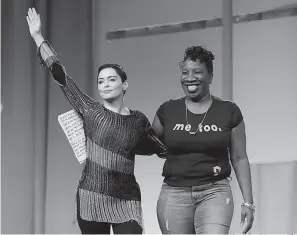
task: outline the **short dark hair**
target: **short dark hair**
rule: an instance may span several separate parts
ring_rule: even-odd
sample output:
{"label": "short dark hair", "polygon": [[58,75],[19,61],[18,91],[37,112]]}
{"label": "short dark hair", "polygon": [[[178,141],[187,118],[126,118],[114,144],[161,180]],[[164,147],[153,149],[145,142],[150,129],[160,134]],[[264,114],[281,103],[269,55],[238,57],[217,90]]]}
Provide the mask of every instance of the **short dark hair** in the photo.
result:
{"label": "short dark hair", "polygon": [[198,45],[199,46],[194,46],[188,47],[185,51],[183,60],[179,63],[180,68],[182,68],[185,61],[185,60],[190,59],[195,62],[198,58],[199,59],[200,63],[204,63],[210,75],[213,76],[213,61],[215,57],[212,52],[208,50],[202,46]]}
{"label": "short dark hair", "polygon": [[98,78],[99,74],[103,69],[110,68],[114,69],[116,72],[120,77],[123,83],[124,82],[127,80],[127,75],[125,71],[123,70],[122,66],[121,66],[117,64],[104,64],[102,65],[98,68],[97,75],[97,80],[98,82]]}

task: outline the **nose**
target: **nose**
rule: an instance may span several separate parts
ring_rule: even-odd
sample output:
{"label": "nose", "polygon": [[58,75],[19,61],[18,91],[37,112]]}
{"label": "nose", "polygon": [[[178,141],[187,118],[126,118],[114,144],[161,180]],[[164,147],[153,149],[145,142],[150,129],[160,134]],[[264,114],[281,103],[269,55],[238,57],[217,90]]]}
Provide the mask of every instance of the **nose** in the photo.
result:
{"label": "nose", "polygon": [[195,81],[198,79],[194,76],[194,72],[191,71],[185,79],[187,81]]}
{"label": "nose", "polygon": [[108,80],[105,80],[103,84],[104,87],[108,87],[109,85],[109,84]]}
{"label": "nose", "polygon": [[198,79],[191,75],[188,76],[188,77],[184,79],[185,81],[190,82],[197,81]]}

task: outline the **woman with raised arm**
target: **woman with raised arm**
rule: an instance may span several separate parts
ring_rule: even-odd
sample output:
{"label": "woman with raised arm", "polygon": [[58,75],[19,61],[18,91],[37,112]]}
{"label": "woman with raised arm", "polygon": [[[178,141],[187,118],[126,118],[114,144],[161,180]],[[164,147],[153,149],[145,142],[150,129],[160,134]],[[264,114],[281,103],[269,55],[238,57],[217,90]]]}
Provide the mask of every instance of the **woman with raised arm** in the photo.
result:
{"label": "woman with raised arm", "polygon": [[98,91],[103,101],[103,105],[83,93],[68,74],[58,59],[56,54],[49,42],[44,39],[41,33],[41,24],[40,17],[34,8],[28,10],[27,20],[30,33],[38,48],[38,54],[42,64],[46,66],[75,110],[79,113],[83,121],[86,138],[87,160],[77,190],[77,220],[82,233],[87,234],[95,233],[100,234],[109,234],[112,225],[114,234],[124,233],[129,234],[141,234],[143,230],[140,188],[134,176],[134,166],[135,154],[145,155],[160,154],[166,152],[166,148],[156,136],[146,116],[139,111],[127,109],[124,104],[124,94],[128,87],[127,76],[122,67],[116,64],[105,64],[99,67],[97,78]]}

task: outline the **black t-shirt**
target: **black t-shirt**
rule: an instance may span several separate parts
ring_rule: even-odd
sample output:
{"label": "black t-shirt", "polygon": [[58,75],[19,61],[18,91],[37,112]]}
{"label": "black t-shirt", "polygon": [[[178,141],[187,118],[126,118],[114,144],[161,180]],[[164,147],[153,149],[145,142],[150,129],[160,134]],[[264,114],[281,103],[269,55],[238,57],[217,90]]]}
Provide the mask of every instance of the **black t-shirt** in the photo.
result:
{"label": "black t-shirt", "polygon": [[[200,185],[216,181],[230,176],[231,172],[231,167],[229,161],[229,149],[231,138],[231,130],[239,124],[244,119],[239,108],[234,102],[222,100],[213,96],[213,101],[210,107],[201,127],[194,136],[185,130],[186,124],[186,114],[185,97],[175,100],[170,100],[162,104],[157,111],[157,115],[164,128],[164,135],[161,137],[168,149],[166,156],[166,160],[163,169],[164,182],[173,186],[189,186]],[[205,114],[194,114],[188,110],[188,122],[191,126],[191,132],[195,132],[203,118]]]}

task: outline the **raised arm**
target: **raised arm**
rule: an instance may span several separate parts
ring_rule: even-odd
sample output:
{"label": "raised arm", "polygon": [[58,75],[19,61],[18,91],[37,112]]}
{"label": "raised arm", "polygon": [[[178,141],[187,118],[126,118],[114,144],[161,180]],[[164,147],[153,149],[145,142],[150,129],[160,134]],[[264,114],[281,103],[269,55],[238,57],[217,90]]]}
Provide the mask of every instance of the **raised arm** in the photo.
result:
{"label": "raised arm", "polygon": [[64,67],[63,67],[58,59],[57,54],[51,46],[48,41],[43,38],[41,31],[41,22],[40,17],[34,8],[29,8],[27,17],[26,17],[29,28],[30,34],[34,40],[36,44],[40,61],[42,66],[46,66],[49,70],[54,80],[61,88],[63,92],[71,104],[75,109],[78,113],[84,114],[90,108],[95,101],[83,92],[79,88],[67,73]]}

